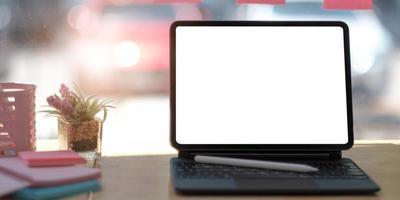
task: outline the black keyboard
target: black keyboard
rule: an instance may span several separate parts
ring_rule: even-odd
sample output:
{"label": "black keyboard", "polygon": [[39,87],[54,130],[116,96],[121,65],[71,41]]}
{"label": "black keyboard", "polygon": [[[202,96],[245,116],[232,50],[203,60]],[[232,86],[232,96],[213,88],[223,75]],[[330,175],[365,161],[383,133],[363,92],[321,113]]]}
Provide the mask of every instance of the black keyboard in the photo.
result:
{"label": "black keyboard", "polygon": [[297,163],[306,164],[318,168],[319,172],[309,172],[305,173],[299,172],[291,172],[274,170],[250,168],[232,166],[197,163],[191,160],[175,159],[172,162],[172,172],[176,178],[181,179],[227,179],[250,178],[301,178],[308,179],[312,178],[323,179],[363,179],[368,178],[366,174],[350,160],[344,159],[337,161],[326,161],[304,162],[295,162]]}

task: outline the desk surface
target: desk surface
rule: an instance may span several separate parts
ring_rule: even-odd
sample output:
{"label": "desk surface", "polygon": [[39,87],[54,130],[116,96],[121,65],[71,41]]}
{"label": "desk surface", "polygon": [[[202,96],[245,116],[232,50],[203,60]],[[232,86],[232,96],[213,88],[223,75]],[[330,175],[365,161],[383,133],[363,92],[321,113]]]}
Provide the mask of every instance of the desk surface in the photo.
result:
{"label": "desk surface", "polygon": [[[102,170],[103,176],[102,178],[103,190],[94,194],[91,199],[144,199],[148,200],[159,199],[226,199],[226,196],[183,196],[175,192],[170,179],[169,166],[169,159],[175,155],[165,155],[161,156],[144,156],[122,157],[103,157],[98,165]],[[344,152],[344,157],[348,157],[352,159],[379,184],[382,190],[375,195],[365,196],[270,196],[266,195],[258,196],[229,196],[229,199],[330,199],[398,199],[400,196],[400,145],[382,144],[364,144],[362,145],[355,145],[351,150]]]}

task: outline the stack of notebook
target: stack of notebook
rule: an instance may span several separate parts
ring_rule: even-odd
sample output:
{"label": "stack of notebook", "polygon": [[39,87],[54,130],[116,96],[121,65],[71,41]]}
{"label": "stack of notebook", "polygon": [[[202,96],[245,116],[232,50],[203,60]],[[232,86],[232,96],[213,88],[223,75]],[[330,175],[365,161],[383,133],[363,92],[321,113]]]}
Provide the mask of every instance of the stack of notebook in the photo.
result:
{"label": "stack of notebook", "polygon": [[49,152],[20,152],[18,157],[0,158],[0,197],[12,193],[16,197],[20,199],[55,199],[92,191],[98,191],[100,188],[100,184],[97,179],[100,178],[101,174],[99,169],[84,166],[85,160],[76,153],[71,151],[51,151]]}

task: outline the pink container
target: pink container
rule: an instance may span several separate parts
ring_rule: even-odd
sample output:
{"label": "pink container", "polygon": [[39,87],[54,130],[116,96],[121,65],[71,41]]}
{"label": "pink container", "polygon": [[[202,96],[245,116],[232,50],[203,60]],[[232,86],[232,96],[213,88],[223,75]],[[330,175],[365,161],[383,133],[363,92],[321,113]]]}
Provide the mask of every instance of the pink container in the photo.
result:
{"label": "pink container", "polygon": [[11,83],[0,83],[0,156],[14,156],[19,151],[24,151],[35,150],[35,91],[36,87],[35,85]]}

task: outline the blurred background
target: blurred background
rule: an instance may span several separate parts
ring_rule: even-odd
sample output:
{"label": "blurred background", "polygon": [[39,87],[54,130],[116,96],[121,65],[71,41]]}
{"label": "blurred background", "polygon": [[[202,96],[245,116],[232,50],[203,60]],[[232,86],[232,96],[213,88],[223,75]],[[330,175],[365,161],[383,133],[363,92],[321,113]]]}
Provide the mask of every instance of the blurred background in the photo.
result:
{"label": "blurred background", "polygon": [[[86,94],[93,94],[112,99],[117,108],[109,113],[109,117],[104,126],[103,145],[104,155],[147,154],[170,153],[175,151],[169,146],[169,104],[168,100],[169,86],[169,25],[176,20],[344,20],[350,27],[355,133],[356,140],[387,140],[400,139],[400,25],[400,0],[356,0],[354,5],[335,5],[335,0],[266,0],[266,4],[258,0],[88,0],[1,0],[0,5],[0,82],[13,82],[32,83],[38,86],[36,99],[38,107],[46,104],[46,97],[57,91],[61,83],[77,83]],[[37,116],[37,138],[42,139],[57,139],[57,119],[47,118],[40,112]]]}

